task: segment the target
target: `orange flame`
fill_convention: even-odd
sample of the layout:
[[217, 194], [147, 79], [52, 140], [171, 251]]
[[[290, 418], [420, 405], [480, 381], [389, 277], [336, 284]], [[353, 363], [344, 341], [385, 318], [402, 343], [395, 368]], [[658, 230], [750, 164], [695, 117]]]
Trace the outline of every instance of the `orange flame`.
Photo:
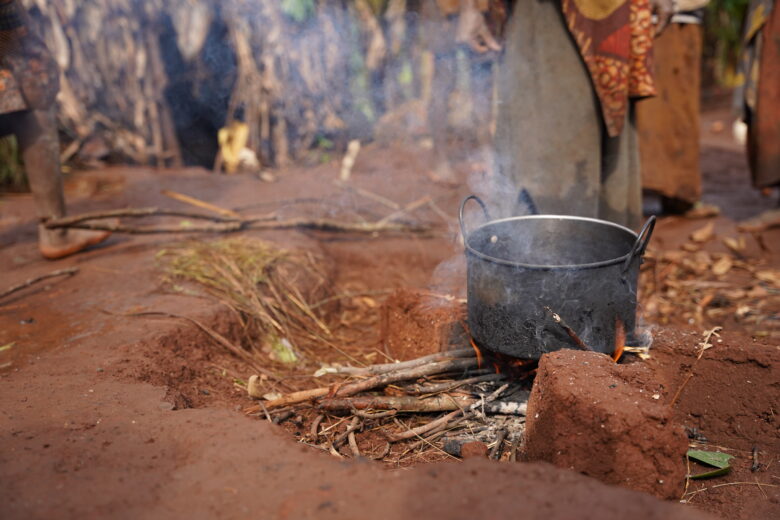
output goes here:
[[613, 352], [612, 357], [615, 363], [617, 363], [621, 357], [623, 353], [625, 346], [626, 336], [624, 324], [620, 318], [616, 316], [615, 331], [615, 348]]
[[479, 368], [482, 368], [483, 361], [483, 357], [481, 351], [477, 346], [473, 338], [474, 337], [470, 337], [470, 343], [475, 352]]
[[495, 372], [501, 374], [506, 374], [509, 378], [518, 380], [527, 378], [535, 375], [538, 362], [537, 360], [516, 358], [512, 356], [480, 349], [473, 338], [471, 336], [470, 343], [476, 354], [478, 365], [481, 369], [487, 363], [492, 366]]

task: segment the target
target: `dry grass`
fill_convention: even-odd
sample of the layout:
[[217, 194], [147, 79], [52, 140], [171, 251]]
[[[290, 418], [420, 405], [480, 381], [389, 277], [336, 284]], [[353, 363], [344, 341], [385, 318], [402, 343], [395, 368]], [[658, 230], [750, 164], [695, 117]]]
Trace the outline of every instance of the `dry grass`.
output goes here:
[[243, 327], [243, 345], [254, 355], [288, 365], [304, 363], [311, 352], [311, 347], [319, 343], [328, 343], [333, 333], [325, 322], [324, 309], [312, 307], [314, 303], [327, 296], [326, 276], [322, 260], [307, 252], [285, 250], [269, 242], [243, 237], [232, 237], [208, 242], [189, 242], [161, 251], [157, 257], [163, 262], [167, 280], [176, 287], [181, 281], [193, 283], [208, 294], [236, 311]]

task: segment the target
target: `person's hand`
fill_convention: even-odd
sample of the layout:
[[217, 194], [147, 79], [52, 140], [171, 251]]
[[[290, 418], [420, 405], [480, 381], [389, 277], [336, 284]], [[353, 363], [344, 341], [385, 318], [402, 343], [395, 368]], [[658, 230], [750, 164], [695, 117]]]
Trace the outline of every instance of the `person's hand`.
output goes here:
[[462, 3], [457, 33], [457, 42], [467, 45], [476, 52], [480, 53], [484, 53], [488, 51], [500, 51], [501, 47], [491, 33], [483, 15], [475, 6], [472, 0], [467, 0]]
[[651, 9], [657, 20], [656, 24], [655, 35], [658, 36], [667, 27], [671, 20], [671, 19], [675, 12], [675, 0], [650, 0]]

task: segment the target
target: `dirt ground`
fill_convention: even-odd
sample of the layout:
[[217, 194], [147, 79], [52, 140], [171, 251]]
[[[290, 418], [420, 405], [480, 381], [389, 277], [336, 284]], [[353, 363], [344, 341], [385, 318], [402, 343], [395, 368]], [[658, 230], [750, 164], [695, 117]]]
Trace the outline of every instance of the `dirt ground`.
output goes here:
[[[774, 335], [751, 336], [753, 329], [738, 321], [729, 321], [721, 341], [695, 362], [702, 331], [710, 323], [676, 319], [652, 329], [655, 340], [649, 364], [664, 384], [665, 400], [693, 373], [676, 403], [675, 414], [692, 439], [737, 455], [734, 473], [715, 480], [690, 483], [684, 506], [616, 487], [541, 463], [501, 464], [478, 460], [417, 465], [395, 470], [368, 461], [340, 461], [299, 444], [282, 429], [240, 412], [251, 402], [235, 383], [250, 375], [240, 361], [222, 352], [201, 330], [177, 319], [120, 317], [127, 312], [161, 311], [193, 317], [232, 339], [241, 333], [231, 311], [213, 300], [173, 290], [163, 281], [157, 253], [175, 240], [168, 236], [114, 236], [102, 247], [54, 264], [38, 258], [31, 198], [19, 195], [0, 200], [0, 289], [55, 269], [79, 267], [78, 275], [37, 285], [0, 302], [0, 346], [13, 345], [0, 353], [0, 510], [3, 518], [79, 517], [158, 518], [200, 517], [339, 518], [378, 517], [489, 518], [705, 518], [708, 512], [725, 518], [776, 518], [780, 513], [780, 467], [778, 341]], [[420, 173], [429, 167], [429, 151], [412, 146], [367, 147], [359, 156], [351, 183], [403, 205], [429, 194], [446, 218], [429, 208], [414, 215], [442, 225], [448, 232], [433, 238], [340, 235], [308, 231], [271, 231], [249, 233], [286, 246], [308, 249], [330, 259], [334, 291], [385, 294], [397, 288], [422, 288], [462, 298], [466, 273], [455, 225], [456, 206], [469, 189], [437, 186]], [[278, 183], [265, 183], [247, 176], [218, 177], [199, 170], [161, 172], [116, 167], [71, 176], [67, 193], [72, 213], [108, 208], [150, 206], [187, 208], [159, 194], [167, 188], [246, 213], [278, 210], [281, 216], [311, 213], [345, 219], [393, 212], [367, 195], [334, 185], [339, 165], [333, 162], [313, 168], [282, 172]], [[716, 229], [733, 231], [732, 218], [745, 218], [772, 204], [763, 199], [756, 205], [737, 150], [715, 144], [704, 150], [708, 201], [737, 201], [718, 221]], [[381, 345], [378, 307], [373, 319], [362, 319], [345, 350], [377, 363]], [[656, 232], [657, 249], [675, 249], [703, 222], [672, 218], [662, 220]], [[778, 232], [764, 236], [765, 249], [752, 252], [764, 267], [779, 267]], [[752, 473], [751, 449], [757, 447], [761, 467]], [[325, 361], [344, 360], [337, 352], [322, 352]], [[717, 180], [724, 176], [734, 182], [721, 190]]]

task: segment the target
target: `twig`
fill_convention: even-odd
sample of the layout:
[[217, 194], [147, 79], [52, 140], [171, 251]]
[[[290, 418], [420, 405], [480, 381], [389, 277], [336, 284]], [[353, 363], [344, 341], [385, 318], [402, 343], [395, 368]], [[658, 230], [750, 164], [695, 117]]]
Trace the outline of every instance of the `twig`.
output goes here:
[[323, 414], [319, 414], [314, 420], [311, 426], [310, 432], [312, 439], [316, 440], [319, 435], [319, 426], [325, 417]]
[[[330, 388], [326, 387], [312, 389], [294, 392], [268, 402], [267, 406], [269, 409], [301, 403], [325, 396], [330, 392]], [[246, 410], [252, 410], [250, 407]]]
[[678, 389], [670, 402], [669, 407], [673, 408], [685, 387], [693, 376], [695, 367], [697, 363], [702, 357], [704, 352], [708, 349], [712, 347], [710, 340], [713, 335], [718, 336], [718, 332], [723, 329], [720, 327], [714, 327], [713, 329], [709, 330], [704, 333], [704, 341], [699, 344], [700, 349], [696, 358], [692, 364], [685, 379]]
[[[397, 233], [413, 233], [425, 236], [430, 235], [432, 230], [429, 226], [397, 223], [365, 222], [343, 222], [331, 219], [294, 218], [286, 220], [270, 220], [268, 216], [231, 219], [192, 213], [177, 212], [152, 208], [144, 208], [135, 210], [120, 210], [82, 215], [45, 221], [45, 226], [50, 229], [73, 228], [131, 234], [210, 233], [226, 233], [252, 229], [256, 230], [267, 229], [305, 229], [329, 232], [347, 232], [369, 234], [384, 232]], [[173, 216], [216, 221], [216, 225], [184, 226], [149, 226], [135, 227], [118, 224], [94, 224], [87, 221], [119, 217], [147, 217], [149, 216]]]
[[763, 487], [763, 486], [776, 488], [780, 487], [780, 485], [743, 481], [745, 482], [735, 482], [725, 483], [714, 485], [707, 487], [695, 490], [688, 493], [689, 498], [693, 498], [697, 494], [713, 489], [727, 486], [740, 485], [754, 485], [759, 486], [759, 488]]
[[362, 423], [358, 417], [353, 417], [351, 422], [343, 433], [336, 437], [336, 438], [333, 442], [334, 447], [338, 448], [342, 444], [347, 441], [349, 434], [360, 428]]
[[177, 201], [214, 212], [225, 217], [230, 217], [240, 219], [241, 215], [232, 210], [226, 209], [205, 201], [180, 193], [170, 190], [162, 190], [161, 194]]
[[41, 281], [52, 278], [62, 276], [73, 276], [79, 272], [79, 268], [75, 267], [67, 268], [53, 271], [49, 273], [32, 278], [25, 281], [12, 287], [0, 294], [0, 300], [14, 293], [31, 286]]
[[261, 401], [259, 404], [259, 405], [265, 416], [268, 422], [273, 422], [273, 420], [270, 414], [267, 409]]
[[758, 448], [757, 446], [753, 446], [751, 451], [752, 459], [751, 472], [755, 472], [759, 470], [761, 465], [760, 465], [758, 456], [759, 454]]
[[320, 401], [319, 405], [325, 410], [333, 412], [342, 412], [354, 410], [393, 410], [401, 412], [414, 412], [427, 413], [457, 410], [475, 403], [476, 399], [465, 397], [455, 397], [448, 395], [442, 395], [424, 399], [416, 397], [402, 396], [373, 396], [346, 398], [327, 398]]
[[282, 413], [273, 418], [272, 423], [273, 421], [273, 424], [279, 425], [283, 423], [291, 418], [296, 414], [293, 410], [289, 410], [287, 411]]
[[586, 344], [584, 342], [568, 324], [561, 318], [559, 314], [555, 313], [550, 307], [546, 306], [543, 308], [549, 313], [552, 318], [569, 336], [574, 342], [577, 346], [583, 350], [590, 351], [594, 350]]
[[500, 429], [497, 435], [496, 443], [490, 453], [489, 457], [494, 460], [499, 460], [502, 454], [504, 440], [506, 439], [508, 433], [506, 429]]
[[354, 431], [350, 431], [347, 438], [348, 440], [348, 444], [352, 452], [354, 458], [356, 458], [361, 456], [356, 440]]
[[381, 219], [378, 223], [385, 224], [394, 220], [405, 214], [413, 211], [427, 204], [432, 201], [431, 196], [427, 195], [410, 203], [405, 206], [397, 211]]
[[356, 186], [350, 186], [337, 180], [333, 180], [335, 185], [348, 191], [354, 192], [364, 197], [375, 201], [393, 210], [398, 210], [402, 207], [397, 203], [387, 198]]
[[505, 375], [493, 373], [454, 381], [450, 381], [436, 384], [422, 385], [414, 385], [403, 390], [412, 395], [420, 395], [451, 391], [465, 385], [484, 382], [499, 381], [505, 378]]
[[340, 397], [346, 397], [375, 388], [385, 386], [389, 384], [451, 371], [464, 371], [477, 366], [477, 361], [473, 358], [447, 360], [430, 363], [422, 366], [382, 374], [368, 378], [364, 380], [342, 386], [336, 393], [335, 396]]
[[[461, 460], [455, 457], [438, 447], [433, 444], [428, 440], [417, 433], [408, 438], [417, 437], [423, 443], [427, 444], [434, 449], [440, 452], [457, 461]], [[413, 429], [407, 429], [407, 433], [413, 432]], [[395, 424], [400, 424], [403, 426], [397, 419]]]
[[395, 442], [421, 436], [423, 434], [428, 433], [437, 428], [445, 425], [462, 414], [463, 410], [456, 410], [440, 417], [440, 418], [415, 428], [412, 428], [400, 433], [387, 435], [390, 442]]
[[391, 448], [391, 445], [388, 441], [385, 446], [385, 449], [378, 455], [374, 455], [369, 457], [373, 460], [381, 460], [385, 458], [390, 452]]
[[384, 289], [384, 290], [353, 292], [348, 292], [328, 297], [317, 302], [310, 306], [312, 310], [331, 302], [347, 298], [351, 298], [365, 296], [377, 296], [389, 294], [395, 292], [395, 289]]
[[395, 363], [378, 364], [363, 368], [351, 367], [340, 367], [333, 369], [332, 373], [337, 373], [355, 375], [378, 375], [400, 370], [405, 369], [409, 369], [425, 365], [434, 362], [444, 360], [449, 360], [461, 358], [474, 358], [476, 354], [472, 348], [460, 349], [433, 354], [407, 361]]
[[393, 409], [381, 412], [368, 412], [355, 409], [351, 409], [352, 414], [358, 417], [366, 419], [376, 419], [390, 417], [397, 415], [397, 410]]
[[140, 218], [154, 216], [176, 217], [193, 219], [208, 220], [218, 222], [233, 222], [245, 220], [240, 218], [232, 218], [220, 217], [198, 213], [162, 209], [154, 207], [147, 207], [145, 208], [134, 208], [120, 209], [96, 212], [91, 212], [54, 219], [49, 219], [44, 222], [45, 226], [50, 229], [73, 227], [84, 222], [92, 220], [100, 220], [120, 218]]

